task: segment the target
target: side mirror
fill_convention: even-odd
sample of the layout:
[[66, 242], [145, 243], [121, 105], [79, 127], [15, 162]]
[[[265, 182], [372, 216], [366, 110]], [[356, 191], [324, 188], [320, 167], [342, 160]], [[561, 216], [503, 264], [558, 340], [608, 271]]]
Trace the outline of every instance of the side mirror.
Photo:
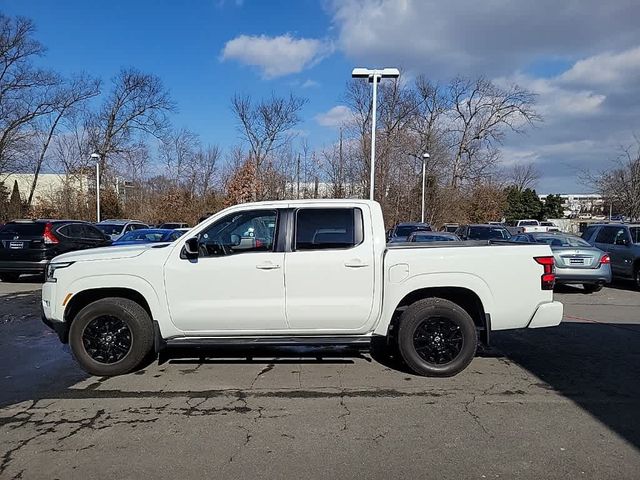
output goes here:
[[184, 247], [185, 251], [188, 256], [193, 257], [197, 257], [199, 252], [199, 248], [198, 239], [199, 238], [193, 237], [186, 240]]
[[239, 246], [241, 242], [241, 238], [240, 236], [236, 234], [232, 234], [230, 237], [230, 245], [233, 246]]

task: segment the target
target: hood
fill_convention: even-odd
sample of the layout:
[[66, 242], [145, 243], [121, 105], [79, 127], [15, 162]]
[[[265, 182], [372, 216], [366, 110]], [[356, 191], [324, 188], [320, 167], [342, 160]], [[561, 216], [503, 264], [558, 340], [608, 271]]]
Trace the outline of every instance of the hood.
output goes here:
[[82, 261], [110, 260], [123, 259], [137, 257], [145, 251], [157, 244], [151, 243], [147, 243], [149, 244], [120, 246], [112, 246], [75, 251], [63, 254], [55, 257], [51, 262], [62, 262], [71, 261], [75, 262]]

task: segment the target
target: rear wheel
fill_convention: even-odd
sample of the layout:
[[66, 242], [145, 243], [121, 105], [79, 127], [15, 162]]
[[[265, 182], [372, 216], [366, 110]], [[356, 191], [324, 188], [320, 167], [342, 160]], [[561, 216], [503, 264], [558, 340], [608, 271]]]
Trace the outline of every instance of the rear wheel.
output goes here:
[[599, 284], [583, 284], [583, 286], [585, 293], [593, 293], [601, 291], [603, 287], [603, 285]]
[[69, 341], [73, 354], [82, 368], [89, 373], [100, 376], [111, 376], [129, 373], [141, 364], [150, 353], [153, 346], [153, 327], [148, 313], [141, 305], [129, 299], [113, 297], [98, 300], [84, 307], [72, 322], [69, 335]]
[[398, 334], [398, 345], [402, 356], [408, 366], [416, 373], [420, 375], [445, 377], [454, 375], [466, 368], [475, 356], [477, 345], [477, 333], [473, 320], [465, 310], [451, 301], [439, 298], [429, 298], [414, 303], [402, 314]]
[[19, 273], [4, 273], [0, 274], [0, 280], [4, 282], [15, 282], [19, 279], [20, 275]]

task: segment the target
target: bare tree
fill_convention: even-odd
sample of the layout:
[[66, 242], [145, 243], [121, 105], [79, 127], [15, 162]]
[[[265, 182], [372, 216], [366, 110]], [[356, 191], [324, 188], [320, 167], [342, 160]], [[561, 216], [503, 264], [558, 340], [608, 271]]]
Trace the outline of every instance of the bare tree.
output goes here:
[[14, 19], [0, 14], [0, 171], [7, 171], [12, 165], [30, 137], [29, 125], [37, 118], [55, 111], [55, 90], [60, 82], [60, 78], [52, 72], [34, 67], [31, 61], [44, 53], [44, 47], [33, 38], [35, 28], [31, 20], [20, 17]]
[[473, 176], [480, 176], [496, 163], [498, 157], [497, 148], [502, 142], [507, 131], [522, 133], [525, 126], [531, 125], [542, 119], [533, 108], [535, 98], [534, 94], [516, 85], [505, 88], [499, 87], [490, 81], [481, 77], [475, 80], [456, 78], [449, 84], [448, 94], [452, 102], [452, 107], [449, 114], [451, 125], [448, 131], [454, 151], [452, 163], [451, 186], [456, 187], [461, 181]]
[[52, 100], [53, 110], [50, 114], [44, 115], [36, 121], [35, 131], [33, 137], [35, 150], [32, 170], [34, 174], [26, 203], [29, 208], [32, 203], [40, 172], [53, 137], [65, 115], [69, 114], [71, 110], [79, 104], [99, 94], [100, 82], [84, 76], [80, 76], [71, 79], [60, 86], [53, 94]]
[[635, 145], [623, 148], [622, 152], [616, 159], [614, 163], [615, 167], [607, 170], [592, 178], [592, 183], [602, 195], [607, 203], [614, 206], [617, 211], [633, 219], [640, 219], [640, 137], [636, 137]]
[[239, 129], [243, 138], [248, 142], [249, 159], [254, 165], [253, 170], [245, 169], [245, 178], [249, 178], [249, 173], [255, 175], [253, 200], [262, 198], [263, 194], [258, 187], [265, 162], [273, 152], [285, 146], [292, 138], [292, 130], [300, 121], [299, 112], [306, 103], [306, 99], [291, 95], [287, 97], [278, 97], [272, 94], [271, 98], [254, 103], [249, 95], [236, 95], [232, 98], [231, 107], [239, 123]]
[[513, 166], [508, 174], [510, 185], [514, 187], [521, 192], [528, 188], [535, 188], [540, 177], [539, 172], [534, 163], [521, 164], [516, 164]]
[[131, 68], [122, 70], [112, 81], [112, 89], [98, 113], [92, 116], [90, 120], [91, 142], [93, 148], [101, 157], [101, 168], [109, 165], [110, 159], [126, 151], [129, 146], [136, 141], [135, 135], [149, 135], [159, 138], [166, 134], [169, 127], [167, 114], [173, 111], [175, 107], [167, 91], [158, 77]]

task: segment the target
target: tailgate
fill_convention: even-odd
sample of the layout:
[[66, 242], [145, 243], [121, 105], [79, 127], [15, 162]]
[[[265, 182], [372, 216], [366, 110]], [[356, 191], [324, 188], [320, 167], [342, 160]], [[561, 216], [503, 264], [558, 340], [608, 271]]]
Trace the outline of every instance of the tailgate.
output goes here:
[[33, 260], [37, 261], [43, 259], [45, 254], [45, 245], [43, 235], [45, 227], [45, 223], [9, 223], [0, 229], [0, 259], [5, 260], [23, 260], [28, 261]]

